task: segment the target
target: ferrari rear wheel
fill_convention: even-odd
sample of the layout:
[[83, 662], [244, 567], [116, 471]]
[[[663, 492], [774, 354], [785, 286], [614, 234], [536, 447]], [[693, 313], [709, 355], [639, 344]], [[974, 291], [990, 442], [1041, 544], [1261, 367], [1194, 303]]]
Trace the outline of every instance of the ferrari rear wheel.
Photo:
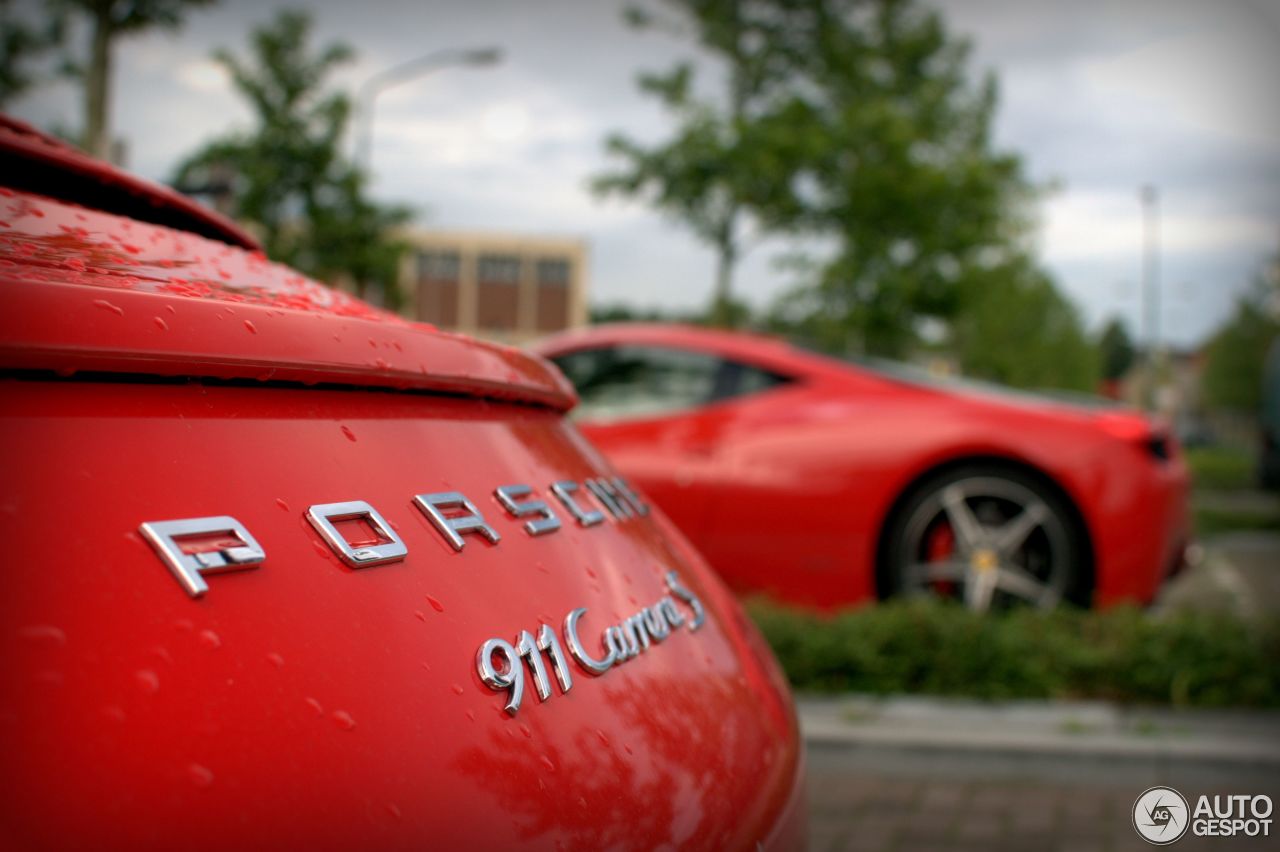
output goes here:
[[920, 486], [896, 514], [888, 534], [887, 590], [892, 594], [911, 596], [926, 595], [956, 599], [978, 613], [1022, 605], [1050, 609], [1066, 599], [1087, 601], [1083, 568], [1084, 545], [1062, 498], [1031, 477], [1014, 470], [965, 468], [949, 472]]

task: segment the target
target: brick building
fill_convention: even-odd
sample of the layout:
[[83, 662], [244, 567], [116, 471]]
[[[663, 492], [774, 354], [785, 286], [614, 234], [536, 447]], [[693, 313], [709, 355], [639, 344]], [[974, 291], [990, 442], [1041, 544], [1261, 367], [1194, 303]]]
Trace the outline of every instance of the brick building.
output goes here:
[[414, 231], [407, 235], [412, 248], [401, 261], [400, 282], [404, 298], [403, 314], [445, 329], [516, 344], [587, 323], [586, 245], [582, 240], [489, 233], [461, 233]]

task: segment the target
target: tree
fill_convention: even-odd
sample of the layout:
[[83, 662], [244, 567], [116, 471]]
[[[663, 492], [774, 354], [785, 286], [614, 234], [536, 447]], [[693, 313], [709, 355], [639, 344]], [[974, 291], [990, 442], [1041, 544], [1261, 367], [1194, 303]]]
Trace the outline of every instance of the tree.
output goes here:
[[248, 60], [221, 49], [214, 56], [230, 73], [235, 89], [248, 101], [256, 119], [254, 129], [216, 139], [180, 164], [173, 179], [176, 185], [226, 193], [228, 212], [258, 232], [270, 256], [328, 281], [350, 280], [362, 295], [369, 284], [380, 287], [394, 307], [399, 292], [395, 285], [398, 259], [405, 247], [391, 235], [411, 216], [408, 208], [378, 205], [366, 196], [365, 177], [341, 156], [341, 142], [351, 111], [347, 95], [325, 91], [325, 81], [334, 68], [354, 56], [348, 46], [336, 43], [314, 52], [309, 44], [311, 21], [304, 13], [282, 12], [271, 23], [253, 32]]
[[53, 15], [38, 23], [25, 20], [13, 11], [11, 0], [0, 0], [0, 108], [4, 108], [9, 102], [28, 91], [40, 78], [31, 68], [31, 63], [61, 42], [63, 35], [63, 21], [61, 16]]
[[1244, 412], [1259, 412], [1261, 405], [1264, 367], [1269, 349], [1280, 336], [1280, 315], [1277, 311], [1277, 302], [1280, 298], [1280, 253], [1270, 261], [1269, 267], [1238, 300], [1234, 314], [1209, 341], [1203, 383], [1206, 402], [1213, 406]]
[[616, 132], [606, 139], [606, 149], [622, 166], [593, 178], [592, 187], [597, 194], [639, 197], [691, 228], [695, 235], [715, 248], [717, 263], [710, 315], [714, 325], [731, 325], [741, 312], [733, 309], [731, 277], [744, 250], [748, 217], [766, 224], [787, 206], [781, 200], [789, 181], [776, 154], [781, 124], [776, 120], [790, 76], [787, 64], [774, 46], [771, 34], [786, 3], [773, 0], [667, 0], [680, 19], [673, 25], [637, 8], [628, 9], [628, 21], [636, 27], [664, 26], [695, 38], [701, 48], [725, 65], [726, 91], [722, 99], [695, 98], [693, 65], [682, 62], [665, 74], [647, 73], [639, 76], [640, 89], [654, 96], [677, 118], [678, 128], [669, 140], [649, 146]]
[[1094, 392], [1099, 370], [1097, 350], [1090, 344], [1075, 307], [1062, 296], [1051, 280], [1026, 257], [1018, 257], [997, 267], [978, 271], [974, 277], [960, 281], [965, 307], [952, 324], [953, 346], [964, 373], [1016, 387], [1045, 389], [1052, 388]]
[[1031, 226], [1030, 203], [1037, 196], [1016, 155], [996, 149], [990, 137], [998, 90], [993, 75], [974, 80], [968, 70], [970, 44], [949, 34], [940, 15], [910, 0], [803, 0], [811, 28], [793, 50], [809, 84], [798, 90], [793, 128], [808, 139], [808, 158], [797, 176], [807, 188], [805, 222], [833, 239], [838, 248], [780, 307], [783, 313], [819, 326], [821, 343], [831, 349], [858, 349], [876, 355], [901, 356], [915, 343], [918, 324], [925, 319], [949, 321], [967, 308], [964, 300], [989, 273], [994, 288], [1007, 286], [1007, 269], [1025, 266], [1024, 238]]
[[70, 70], [82, 79], [84, 88], [84, 109], [83, 148], [96, 157], [109, 158], [111, 145], [110, 118], [110, 90], [113, 67], [113, 47], [120, 38], [155, 28], [173, 30], [179, 27], [188, 8], [207, 5], [213, 0], [55, 0], [57, 9], [81, 14], [87, 21], [90, 35], [87, 64], [71, 63]]
[[1122, 320], [1112, 317], [1105, 326], [1099, 338], [1099, 350], [1102, 378], [1109, 381], [1117, 381], [1125, 375], [1133, 364], [1136, 354], [1134, 345]]
[[990, 74], [976, 80], [968, 70], [970, 46], [948, 33], [939, 14], [909, 0], [668, 0], [692, 26], [700, 47], [724, 66], [728, 95], [716, 101], [696, 98], [690, 65], [640, 80], [677, 117], [677, 131], [667, 142], [647, 146], [615, 134], [607, 147], [626, 167], [596, 179], [596, 190], [641, 197], [683, 222], [718, 251], [717, 305], [727, 300], [731, 270], [742, 250], [744, 219], [762, 231], [814, 235], [833, 247], [828, 255], [800, 266], [806, 273], [775, 309], [774, 324], [797, 327], [823, 348], [900, 357], [915, 343], [921, 321], [949, 321], [964, 309], [962, 282], [1023, 258], [1036, 190], [1025, 177], [1019, 157], [997, 149], [990, 138], [998, 88]]

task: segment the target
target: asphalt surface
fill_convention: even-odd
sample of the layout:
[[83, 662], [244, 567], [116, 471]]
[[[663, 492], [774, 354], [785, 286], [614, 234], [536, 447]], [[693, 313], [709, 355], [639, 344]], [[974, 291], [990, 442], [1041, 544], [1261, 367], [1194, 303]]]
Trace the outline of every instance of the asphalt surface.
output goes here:
[[1202, 545], [1201, 554], [1192, 566], [1166, 584], [1153, 608], [1156, 613], [1177, 609], [1208, 609], [1231, 611], [1247, 619], [1280, 614], [1280, 534], [1272, 532], [1232, 532], [1217, 536]]
[[[798, 704], [807, 747], [811, 850], [1061, 850], [1067, 852], [1152, 849], [1132, 825], [1136, 797], [1155, 784], [1173, 787], [1193, 804], [1203, 795], [1264, 794], [1280, 804], [1280, 711], [1179, 711], [1167, 709], [1128, 709], [1100, 702], [982, 702], [912, 698], [799, 697]], [[1280, 534], [1235, 532], [1210, 541], [1195, 565], [1167, 585], [1153, 609], [1156, 613], [1184, 608], [1229, 610], [1249, 620], [1280, 613]], [[1280, 814], [1275, 813], [1269, 837], [1203, 837], [1189, 832], [1171, 846], [1178, 850], [1280, 849]]]

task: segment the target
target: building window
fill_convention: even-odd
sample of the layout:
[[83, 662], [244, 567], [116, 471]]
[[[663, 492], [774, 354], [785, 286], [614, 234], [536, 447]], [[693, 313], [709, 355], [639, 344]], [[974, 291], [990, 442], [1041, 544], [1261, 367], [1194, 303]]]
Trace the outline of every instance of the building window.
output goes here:
[[563, 259], [540, 259], [536, 265], [536, 280], [539, 285], [556, 286], [568, 286], [570, 273], [570, 262]]
[[513, 255], [482, 254], [479, 259], [477, 279], [482, 282], [498, 284], [517, 284], [520, 277], [520, 257]]
[[418, 280], [439, 281], [457, 281], [459, 277], [460, 259], [458, 252], [442, 251], [426, 251], [418, 253]]

